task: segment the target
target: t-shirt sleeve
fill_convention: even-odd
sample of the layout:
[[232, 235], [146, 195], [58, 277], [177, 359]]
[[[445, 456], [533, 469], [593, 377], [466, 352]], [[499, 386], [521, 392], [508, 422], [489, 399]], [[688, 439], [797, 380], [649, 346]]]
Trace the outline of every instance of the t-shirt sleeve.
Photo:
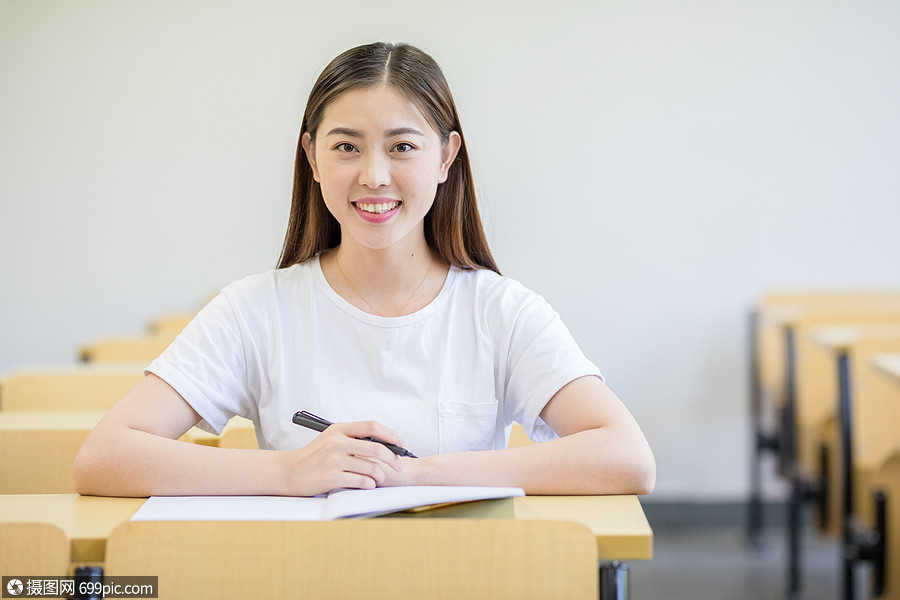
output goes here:
[[239, 415], [253, 419], [253, 403], [251, 402], [242, 334], [234, 309], [223, 292], [206, 305], [165, 351], [146, 368], [145, 372], [153, 373], [168, 383], [190, 404], [203, 420], [198, 426], [219, 435], [231, 416]]
[[571, 334], [558, 315], [542, 296], [523, 289], [519, 295], [519, 306], [510, 325], [509, 344], [506, 356], [503, 403], [506, 422], [518, 421], [533, 441], [543, 441], [557, 437], [551, 428], [538, 417], [554, 394], [572, 380], [585, 376], [595, 376], [603, 378], [599, 368], [584, 355]]

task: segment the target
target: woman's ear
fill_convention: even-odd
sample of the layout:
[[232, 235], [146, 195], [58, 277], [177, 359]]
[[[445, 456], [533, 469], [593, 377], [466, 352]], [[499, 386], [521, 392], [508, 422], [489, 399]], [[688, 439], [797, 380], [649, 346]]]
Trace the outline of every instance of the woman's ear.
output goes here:
[[301, 138], [301, 145], [306, 155], [312, 170], [314, 180], [320, 183], [319, 175], [315, 159], [315, 146], [312, 140], [310, 132], [305, 132]]
[[443, 144], [442, 151], [442, 160], [440, 168], [440, 174], [439, 183], [443, 183], [447, 180], [449, 173], [449, 169], [456, 157], [461, 146], [461, 138], [457, 131], [451, 131], [448, 140]]

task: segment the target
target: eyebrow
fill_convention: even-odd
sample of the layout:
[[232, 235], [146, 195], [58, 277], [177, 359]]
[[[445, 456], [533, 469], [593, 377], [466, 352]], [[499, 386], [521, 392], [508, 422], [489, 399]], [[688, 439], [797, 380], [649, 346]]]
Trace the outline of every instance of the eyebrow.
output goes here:
[[[385, 131], [385, 137], [394, 137], [402, 135], [413, 135], [424, 136], [423, 132], [411, 127], [402, 127]], [[360, 131], [342, 127], [336, 127], [329, 131], [326, 136], [338, 135], [356, 138], [360, 138], [364, 137]]]

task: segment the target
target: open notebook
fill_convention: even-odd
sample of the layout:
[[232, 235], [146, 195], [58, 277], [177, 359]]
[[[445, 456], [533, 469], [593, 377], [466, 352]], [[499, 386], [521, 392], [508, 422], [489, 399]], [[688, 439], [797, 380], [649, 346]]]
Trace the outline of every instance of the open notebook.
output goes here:
[[245, 496], [154, 496], [148, 499], [132, 517], [131, 521], [323, 521], [344, 518], [366, 518], [419, 507], [526, 495], [521, 488], [468, 486], [405, 486], [379, 488], [368, 490], [336, 490], [326, 495], [314, 497]]

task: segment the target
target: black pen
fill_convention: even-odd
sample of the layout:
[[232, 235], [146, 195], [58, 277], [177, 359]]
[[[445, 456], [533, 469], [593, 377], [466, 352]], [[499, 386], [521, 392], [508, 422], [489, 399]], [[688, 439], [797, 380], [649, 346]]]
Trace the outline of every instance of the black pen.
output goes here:
[[[332, 425], [332, 423], [315, 415], [306, 411], [299, 411], [294, 414], [292, 420], [296, 424], [320, 432], [324, 431], [328, 426]], [[418, 458], [406, 449], [399, 446], [371, 436], [361, 437], [355, 439], [378, 443], [383, 445], [397, 455], [407, 457]]]

